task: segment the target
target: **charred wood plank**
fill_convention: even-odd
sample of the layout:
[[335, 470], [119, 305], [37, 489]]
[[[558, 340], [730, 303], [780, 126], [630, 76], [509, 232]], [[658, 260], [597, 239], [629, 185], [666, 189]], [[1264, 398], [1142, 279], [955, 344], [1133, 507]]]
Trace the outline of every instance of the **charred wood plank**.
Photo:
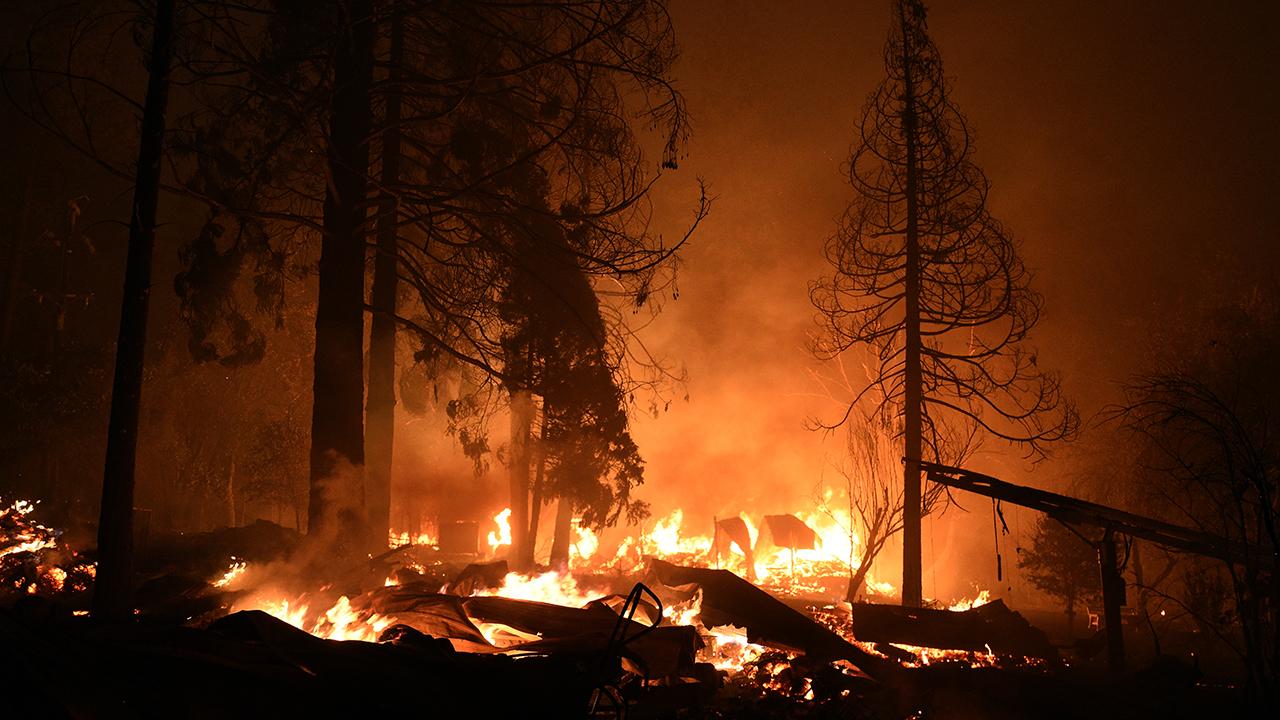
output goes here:
[[800, 652], [821, 659], [846, 659], [874, 677], [884, 667], [885, 661], [864, 651], [815, 621], [729, 571], [677, 566], [651, 557], [649, 561], [650, 573], [663, 585], [697, 584], [702, 590], [702, 619], [705, 626], [732, 625], [746, 628], [749, 642]]
[[851, 609], [854, 635], [859, 640], [880, 643], [894, 643], [941, 649], [948, 649], [1018, 655], [1056, 660], [1059, 656], [1043, 632], [1033, 626], [1019, 614], [1011, 610], [1000, 599], [963, 612], [855, 602]]

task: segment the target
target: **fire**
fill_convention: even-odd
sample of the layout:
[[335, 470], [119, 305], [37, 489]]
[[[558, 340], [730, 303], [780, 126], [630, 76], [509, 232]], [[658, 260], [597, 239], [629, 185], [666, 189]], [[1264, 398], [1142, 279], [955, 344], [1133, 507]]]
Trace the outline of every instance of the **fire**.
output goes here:
[[473, 621], [477, 628], [489, 643], [498, 648], [506, 648], [516, 645], [541, 639], [539, 636], [521, 631], [504, 624], [478, 621]]
[[891, 583], [886, 581], [884, 582], [875, 581], [869, 574], [865, 582], [867, 590], [871, 594], [884, 596], [888, 597], [896, 595], [898, 589]]
[[663, 617], [673, 625], [687, 625], [692, 626], [698, 623], [698, 618], [701, 612], [702, 592], [699, 588], [689, 600], [681, 603], [674, 603], [663, 608]]
[[[96, 572], [96, 564], [84, 561], [73, 551], [59, 544], [61, 532], [34, 521], [30, 516], [37, 510], [38, 501], [16, 500], [8, 504], [0, 497], [0, 580], [5, 588], [33, 595], [86, 591]], [[49, 550], [57, 550], [62, 558], [55, 562], [49, 555]]]
[[3, 507], [3, 498], [0, 498], [0, 558], [21, 553], [33, 553], [57, 547], [57, 533], [52, 529], [26, 519], [35, 509], [35, 503], [25, 500], [17, 500], [7, 507]]
[[[921, 667], [942, 662], [950, 662], [966, 664], [972, 667], [997, 667], [1000, 663], [1000, 658], [991, 649], [989, 645], [986, 646], [986, 652], [961, 650], [932, 648], [894, 643], [893, 646], [917, 656], [915, 661], [908, 661], [903, 664], [908, 667]], [[1030, 662], [1031, 658], [1020, 658], [1020, 660]]]
[[[714, 562], [745, 575], [748, 552], [754, 556], [756, 583], [775, 593], [821, 597], [858, 569], [859, 536], [851, 531], [848, 517], [835, 511], [795, 515], [816, 533], [813, 548], [778, 547], [769, 535], [771, 523], [757, 523], [742, 514], [751, 547], [743, 548], [722, 541], [720, 557], [716, 558], [714, 536], [687, 533], [684, 512], [677, 508], [655, 522], [649, 532], [623, 538], [613, 553], [600, 552], [600, 538], [577, 519], [573, 524], [574, 539], [570, 551], [571, 565], [577, 573], [608, 570], [636, 572], [643, 557], [653, 556], [688, 565], [710, 566]], [[729, 625], [707, 627], [702, 621], [702, 592], [698, 589], [688, 600], [664, 605], [662, 623], [696, 628], [704, 642], [697, 659], [728, 673], [771, 673], [786, 666], [785, 655], [749, 641], [746, 629]], [[343, 595], [322, 611], [305, 595], [290, 599], [262, 594], [238, 609], [257, 608], [320, 638], [373, 641], [397, 619], [378, 615]], [[480, 590], [476, 594], [581, 608], [609, 593], [580, 586], [580, 578], [563, 570], [528, 574], [508, 573], [499, 587]], [[943, 662], [960, 662], [979, 667], [1006, 661], [993, 653], [896, 646], [910, 655], [902, 664], [913, 668]], [[486, 640], [497, 650], [518, 654], [522, 645], [541, 638], [513, 627], [472, 619]], [[510, 508], [495, 514], [487, 542], [495, 555], [511, 543]], [[387, 539], [392, 546], [436, 544], [437, 538], [429, 533], [392, 532]], [[213, 584], [221, 588], [244, 582], [247, 564], [233, 557], [231, 565]], [[973, 597], [955, 601], [948, 607], [954, 611], [965, 611], [989, 602], [990, 592], [982, 589]], [[889, 595], [897, 592], [893, 585], [867, 576], [865, 587], [870, 594]], [[384, 587], [399, 584], [394, 576], [384, 579]], [[640, 612], [635, 619], [646, 623], [652, 622]], [[861, 643], [870, 652], [877, 652], [874, 647]]]
[[230, 585], [243, 575], [247, 567], [247, 563], [243, 561], [238, 561], [233, 555], [231, 564], [222, 577], [212, 583], [216, 587], [222, 588]]
[[593, 594], [581, 591], [572, 575], [552, 571], [533, 575], [522, 575], [518, 573], [507, 573], [501, 587], [479, 591], [479, 595], [504, 597], [513, 599], [534, 601], [571, 607], [581, 607], [602, 596], [598, 593]]
[[[767, 532], [768, 525], [759, 525], [744, 513], [737, 515], [745, 524], [754, 561], [752, 569], [746, 566], [747, 549], [739, 547], [737, 542], [721, 537], [720, 552], [716, 552], [714, 535], [688, 534], [685, 524], [685, 512], [678, 508], [657, 521], [649, 532], [633, 537], [624, 538], [611, 558], [598, 560], [595, 569], [611, 569], [625, 572], [637, 570], [643, 557], [652, 556], [680, 564], [721, 567], [753, 580], [756, 584], [775, 593], [796, 596], [830, 597], [860, 565], [858, 553], [862, 543], [847, 511], [826, 508], [821, 512], [799, 512], [794, 516], [815, 532], [816, 542], [813, 548], [793, 548], [777, 545]], [[865, 580], [866, 594], [890, 597], [898, 593], [893, 583], [876, 581], [869, 573]]]
[[576, 537], [576, 541], [570, 546], [570, 561], [572, 565], [588, 563], [598, 550], [599, 546], [599, 540], [595, 533], [588, 527], [581, 526], [580, 521], [575, 520], [573, 526]]
[[951, 611], [958, 612], [968, 611], [986, 604], [990, 601], [990, 592], [984, 589], [979, 591], [975, 597], [971, 598], [958, 600], [949, 605], [947, 609]]
[[710, 628], [703, 636], [708, 642], [699, 655], [699, 661], [712, 663], [717, 669], [728, 672], [741, 671], [746, 664], [757, 660], [767, 650], [763, 646], [748, 642], [746, 629], [729, 625]]
[[337, 640], [359, 640], [374, 642], [383, 629], [392, 624], [392, 620], [373, 614], [363, 615], [352, 610], [349, 599], [344, 595], [324, 613], [322, 621], [317, 621], [317, 627], [311, 630], [312, 634]]
[[400, 531], [390, 530], [388, 540], [388, 548], [399, 548], [407, 545], [434, 546], [438, 545], [438, 538], [434, 533], [428, 532], [424, 532], [414, 535], [406, 531]]
[[689, 535], [681, 533], [684, 516], [683, 510], [677, 509], [657, 522], [652, 530], [640, 538], [640, 549], [643, 554], [662, 557], [689, 556], [704, 558], [710, 554], [713, 542], [711, 536], [699, 535]]
[[68, 574], [63, 568], [55, 566], [47, 568], [42, 566], [40, 569], [44, 577], [49, 581], [55, 592], [63, 591]]
[[323, 639], [377, 642], [378, 635], [395, 621], [374, 613], [356, 611], [351, 605], [349, 598], [343, 594], [332, 606], [322, 612], [313, 614], [306, 603], [291, 602], [284, 598], [256, 600], [235, 609], [259, 609], [293, 626]]
[[491, 549], [492, 553], [496, 555], [501, 546], [510, 546], [512, 542], [512, 537], [510, 524], [511, 508], [505, 508], [501, 512], [494, 516], [493, 520], [497, 526], [497, 532], [488, 532], [488, 543]]

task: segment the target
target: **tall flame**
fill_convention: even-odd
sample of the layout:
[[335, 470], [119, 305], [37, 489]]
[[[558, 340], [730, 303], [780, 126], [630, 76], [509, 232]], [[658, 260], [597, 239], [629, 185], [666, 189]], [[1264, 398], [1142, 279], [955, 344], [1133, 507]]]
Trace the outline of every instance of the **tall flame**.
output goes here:
[[487, 539], [492, 553], [496, 554], [501, 546], [510, 546], [512, 542], [512, 536], [510, 522], [510, 517], [512, 513], [511, 508], [506, 508], [493, 517], [493, 519], [497, 527], [497, 532], [489, 531]]

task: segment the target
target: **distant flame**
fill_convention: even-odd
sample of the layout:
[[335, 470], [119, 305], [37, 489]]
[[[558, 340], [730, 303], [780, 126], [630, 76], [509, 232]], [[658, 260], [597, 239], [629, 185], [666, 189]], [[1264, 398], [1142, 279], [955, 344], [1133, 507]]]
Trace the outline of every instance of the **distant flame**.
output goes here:
[[511, 508], [505, 508], [501, 512], [494, 516], [493, 520], [497, 526], [497, 532], [488, 532], [488, 543], [493, 554], [497, 554], [498, 550], [501, 546], [510, 546], [512, 542], [511, 526], [509, 521], [512, 513]]
[[584, 527], [575, 519], [573, 527], [577, 540], [570, 546], [570, 559], [572, 565], [585, 564], [595, 555], [599, 547], [599, 540], [595, 533], [588, 527]]
[[990, 592], [984, 589], [979, 591], [975, 597], [971, 598], [957, 600], [947, 607], [948, 610], [956, 612], [968, 611], [986, 604], [990, 601]]
[[388, 540], [388, 548], [395, 548], [402, 547], [407, 545], [434, 546], [438, 545], [438, 538], [434, 533], [428, 532], [422, 532], [414, 535], [406, 531], [400, 531], [390, 530]]

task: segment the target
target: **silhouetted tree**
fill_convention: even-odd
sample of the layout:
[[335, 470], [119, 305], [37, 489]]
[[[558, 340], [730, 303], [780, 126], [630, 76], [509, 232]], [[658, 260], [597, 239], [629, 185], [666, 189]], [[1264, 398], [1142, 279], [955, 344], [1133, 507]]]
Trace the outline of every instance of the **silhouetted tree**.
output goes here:
[[1239, 654], [1248, 672], [1247, 690], [1270, 710], [1280, 707], [1280, 620], [1280, 578], [1274, 563], [1280, 548], [1280, 445], [1277, 441], [1275, 409], [1280, 399], [1280, 387], [1274, 369], [1276, 338], [1280, 336], [1280, 304], [1272, 293], [1255, 291], [1240, 300], [1224, 304], [1201, 317], [1185, 319], [1181, 327], [1182, 341], [1165, 348], [1166, 357], [1152, 357], [1152, 370], [1127, 382], [1124, 401], [1107, 412], [1133, 434], [1141, 468], [1139, 488], [1145, 512], [1225, 538], [1238, 549], [1238, 557], [1213, 564], [1193, 564], [1182, 573], [1184, 589], [1183, 607], [1222, 638]]
[[1021, 345], [1038, 318], [1042, 298], [1028, 287], [1029, 276], [1008, 233], [986, 212], [987, 181], [973, 160], [967, 124], [950, 99], [939, 53], [926, 32], [925, 9], [920, 0], [895, 0], [892, 29], [883, 54], [888, 75], [865, 104], [847, 171], [856, 195], [825, 251], [835, 273], [811, 285], [810, 295], [824, 329], [814, 348], [819, 357], [831, 358], [855, 346], [869, 345], [880, 360], [875, 376], [850, 404], [849, 411], [869, 392], [877, 395], [878, 411], [899, 418], [905, 458], [903, 603], [916, 606], [922, 601], [920, 526], [923, 504], [918, 461], [942, 458], [948, 434], [969, 435], [967, 424], [1041, 454], [1045, 443], [1069, 436], [1079, 424], [1074, 409], [1063, 399], [1057, 378], [1038, 370], [1036, 354]]
[[391, 496], [391, 472], [394, 444], [396, 348], [396, 319], [398, 284], [398, 249], [399, 217], [397, 196], [390, 189], [400, 182], [401, 83], [404, 39], [404, 18], [393, 14], [390, 20], [390, 32], [382, 116], [379, 134], [381, 139], [380, 180], [372, 288], [370, 298], [372, 310], [369, 352], [369, 372], [366, 414], [366, 500], [368, 529], [371, 548], [385, 544], [390, 530]]
[[850, 525], [848, 529], [851, 543], [849, 562], [850, 575], [845, 597], [848, 602], [854, 602], [863, 591], [868, 573], [889, 540], [903, 528], [903, 508], [901, 478], [898, 459], [893, 443], [896, 433], [882, 416], [867, 415], [845, 425], [847, 462], [837, 467], [844, 481]]
[[98, 537], [98, 563], [93, 604], [94, 616], [121, 620], [132, 616], [134, 475], [151, 278], [151, 268], [156, 226], [174, 24], [174, 0], [157, 0], [153, 17], [151, 45], [148, 61], [149, 78], [141, 122], [139, 148], [119, 332], [117, 344]]
[[[517, 229], [514, 258], [501, 309], [504, 321], [504, 373], [511, 401], [512, 437], [508, 460], [513, 530], [512, 558], [517, 568], [532, 565], [541, 505], [549, 498], [560, 498], [570, 513], [581, 511], [584, 523], [597, 528], [615, 523], [622, 513], [633, 521], [643, 516], [644, 505], [629, 498], [632, 487], [642, 482], [641, 461], [627, 430], [626, 404], [614, 369], [620, 361], [608, 355], [608, 333], [595, 292], [566, 241], [562, 227], [544, 216], [532, 216]], [[568, 551], [563, 541], [555, 547]], [[532, 430], [540, 424], [536, 440]]]
[[1019, 568], [1025, 571], [1032, 584], [1045, 593], [1063, 602], [1070, 632], [1074, 632], [1077, 605], [1086, 602], [1097, 602], [1101, 595], [1101, 578], [1096, 548], [1082, 535], [1055, 520], [1043, 515], [1037, 519], [1029, 547], [1021, 549], [1018, 561]]
[[[513, 513], [513, 558], [531, 557], [529, 494], [537, 483], [535, 426], [539, 407], [547, 408], [535, 377], [549, 345], [532, 346], [529, 320], [541, 316], [542, 329], [557, 327], [548, 319], [565, 315], [562, 276], [571, 269], [591, 297], [596, 279], [607, 278], [620, 313], [592, 301], [594, 320], [609, 320], [597, 344], [620, 383], [630, 389], [631, 362], [625, 363], [630, 310], [650, 305], [669, 279], [681, 241], [670, 245], [648, 234], [645, 196], [652, 181], [642, 166], [626, 94], [637, 89], [649, 100], [640, 110], [669, 135], [665, 161], [673, 166], [676, 143], [683, 137], [684, 103], [665, 78], [675, 53], [663, 5], [647, 0], [617, 1], [593, 1], [590, 21], [574, 4], [516, 5], [449, 5], [449, 13], [406, 16], [405, 82], [430, 83], [441, 78], [467, 78], [464, 84], [441, 83], [436, 93], [406, 93], [402, 139], [404, 172], [397, 188], [401, 211], [400, 272], [422, 305], [422, 317], [401, 318], [402, 326], [423, 345], [422, 356], [446, 355], [501, 384], [511, 412], [511, 439], [506, 457]], [[483, 447], [469, 427], [469, 447]], [[546, 254], [559, 254], [558, 264], [545, 262]], [[694, 224], [706, 211], [703, 197]]]
[[311, 494], [308, 534], [323, 534], [331, 528], [339, 534], [339, 549], [354, 550], [364, 539], [364, 385], [365, 227], [369, 161], [368, 139], [372, 126], [370, 87], [372, 82], [374, 29], [371, 0], [338, 0], [333, 85], [328, 118], [327, 173], [320, 257], [310, 461]]

